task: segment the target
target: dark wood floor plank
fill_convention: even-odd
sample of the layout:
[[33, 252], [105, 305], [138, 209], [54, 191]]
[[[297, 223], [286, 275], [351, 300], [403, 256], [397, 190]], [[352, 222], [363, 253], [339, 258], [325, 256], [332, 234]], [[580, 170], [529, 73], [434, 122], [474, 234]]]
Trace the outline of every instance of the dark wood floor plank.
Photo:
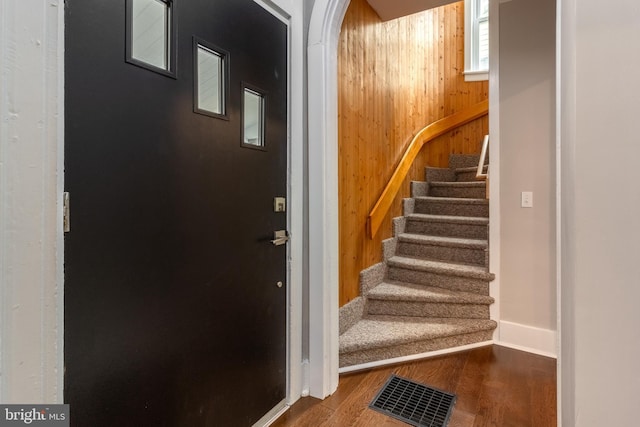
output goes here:
[[557, 420], [557, 399], [556, 390], [557, 386], [555, 376], [552, 378], [546, 373], [551, 369], [555, 370], [555, 361], [551, 359], [547, 359], [544, 366], [539, 366], [532, 370], [532, 377], [530, 380], [529, 385], [532, 391], [531, 395], [532, 421], [533, 426], [543, 425], [549, 419]]
[[[343, 400], [332, 415], [322, 426], [341, 426], [360, 425], [356, 423], [364, 411], [376, 412], [368, 409], [368, 405], [373, 399], [378, 391], [386, 382], [390, 374], [390, 370], [386, 368], [369, 371], [366, 375], [358, 388], [356, 389]], [[385, 416], [381, 414], [381, 420], [386, 420]], [[379, 414], [371, 414], [369, 416], [374, 416]]]
[[476, 418], [475, 414], [473, 414], [460, 410], [454, 409], [447, 427], [473, 427]]
[[362, 387], [362, 383], [370, 371], [368, 370], [348, 374], [340, 375], [339, 386], [335, 393], [323, 402], [324, 405], [335, 410], [342, 404], [343, 400], [360, 388]]
[[451, 392], [457, 383], [465, 364], [466, 354], [459, 353], [446, 356], [437, 357], [430, 360], [429, 364], [417, 363], [406, 364], [396, 368], [396, 374], [414, 381], [425, 384], [446, 391]]
[[380, 426], [384, 427], [407, 426], [404, 423], [369, 409], [368, 405], [392, 373], [457, 395], [457, 400], [448, 427], [552, 427], [556, 425], [556, 360], [498, 346], [488, 346], [473, 350], [402, 364], [342, 375], [338, 390], [324, 401], [310, 398], [302, 399], [272, 425], [276, 427], [359, 427]]
[[315, 427], [320, 423], [329, 418], [333, 412], [333, 410], [324, 406], [321, 400], [310, 397], [306, 397], [301, 399], [276, 421], [271, 425], [274, 427], [294, 426], [301, 427]]
[[475, 414], [478, 406], [478, 400], [483, 383], [487, 374], [486, 367], [493, 356], [492, 347], [485, 347], [472, 352], [465, 352], [465, 364], [456, 387], [451, 391], [464, 398], [459, 398], [456, 404], [457, 410]]

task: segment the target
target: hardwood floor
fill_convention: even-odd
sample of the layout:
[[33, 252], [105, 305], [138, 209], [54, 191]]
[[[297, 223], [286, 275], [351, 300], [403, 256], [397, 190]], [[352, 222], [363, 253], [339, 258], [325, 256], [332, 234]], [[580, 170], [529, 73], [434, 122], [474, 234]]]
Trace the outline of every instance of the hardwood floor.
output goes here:
[[323, 401], [312, 398], [303, 398], [271, 426], [278, 427], [378, 426], [385, 427], [408, 425], [367, 408], [370, 402], [392, 373], [402, 377], [457, 394], [457, 399], [448, 427], [476, 427], [485, 426], [508, 427], [556, 427], [556, 360], [498, 346], [489, 346], [472, 350], [425, 360], [342, 375], [337, 392]]

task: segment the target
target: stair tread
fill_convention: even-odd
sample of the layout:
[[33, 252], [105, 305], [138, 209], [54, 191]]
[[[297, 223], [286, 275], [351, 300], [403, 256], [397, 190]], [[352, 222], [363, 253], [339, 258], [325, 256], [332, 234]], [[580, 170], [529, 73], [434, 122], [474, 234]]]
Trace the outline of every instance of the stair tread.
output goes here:
[[492, 280], [496, 277], [493, 274], [488, 272], [486, 267], [463, 264], [457, 264], [448, 262], [429, 260], [396, 255], [388, 259], [387, 263], [391, 267], [396, 267], [419, 271], [425, 271], [456, 276], [460, 276], [474, 278], [482, 280]]
[[385, 281], [374, 287], [368, 294], [368, 298], [389, 301], [409, 301], [439, 303], [476, 304], [492, 304], [495, 300], [487, 295], [482, 295], [474, 293], [457, 291], [441, 288], [416, 284], [394, 281]]
[[424, 221], [439, 222], [455, 223], [462, 224], [472, 224], [485, 225], [489, 224], [489, 218], [485, 217], [469, 217], [463, 216], [441, 215], [426, 214], [416, 213], [413, 213], [406, 215], [407, 218]]
[[470, 248], [485, 249], [489, 246], [487, 240], [480, 239], [464, 238], [455, 237], [435, 236], [412, 233], [403, 233], [398, 236], [398, 239], [402, 242], [407, 242], [425, 244], [430, 244], [440, 246], [461, 247]]
[[477, 188], [482, 188], [486, 186], [486, 183], [483, 181], [432, 181], [428, 184], [433, 187], [442, 187], [461, 188], [465, 188], [469, 187], [474, 188], [479, 187]]
[[488, 205], [490, 200], [482, 198], [458, 198], [450, 197], [424, 196], [421, 196], [413, 198], [417, 200], [422, 200], [437, 203], [452, 203], [467, 204]]
[[464, 334], [495, 329], [498, 324], [494, 321], [486, 319], [427, 318], [379, 315], [367, 315], [340, 336], [339, 348], [341, 353], [347, 353], [362, 350], [385, 347], [420, 341], [430, 340]]

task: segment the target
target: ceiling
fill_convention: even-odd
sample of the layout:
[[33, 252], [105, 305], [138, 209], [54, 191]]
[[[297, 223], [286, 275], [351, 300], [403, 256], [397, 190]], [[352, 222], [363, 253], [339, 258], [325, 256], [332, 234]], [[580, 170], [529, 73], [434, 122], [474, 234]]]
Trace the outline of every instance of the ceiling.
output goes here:
[[447, 4], [456, 2], [460, 0], [366, 0], [377, 13], [382, 20], [386, 21], [415, 13]]

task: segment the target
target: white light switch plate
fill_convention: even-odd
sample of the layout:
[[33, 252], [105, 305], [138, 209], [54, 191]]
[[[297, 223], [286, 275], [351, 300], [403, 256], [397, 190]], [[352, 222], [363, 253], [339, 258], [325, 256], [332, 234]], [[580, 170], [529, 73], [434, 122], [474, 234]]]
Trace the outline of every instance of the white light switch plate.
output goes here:
[[531, 192], [522, 192], [521, 195], [521, 207], [526, 208], [532, 208], [533, 206], [533, 193]]

